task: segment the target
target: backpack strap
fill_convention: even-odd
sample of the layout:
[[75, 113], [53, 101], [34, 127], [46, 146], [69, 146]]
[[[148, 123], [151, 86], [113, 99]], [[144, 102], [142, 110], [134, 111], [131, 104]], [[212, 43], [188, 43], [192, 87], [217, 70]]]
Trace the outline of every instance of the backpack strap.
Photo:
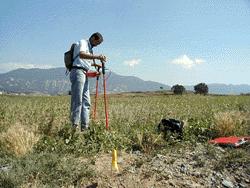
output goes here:
[[[72, 46], [73, 50], [72, 48], [73, 54], [73, 56], [74, 56], [74, 52], [75, 48], [77, 45], [75, 42]], [[74, 57], [73, 57], [73, 61], [71, 62], [74, 62], [77, 57], [80, 56], [80, 52], [79, 55], [78, 53], [76, 57]]]
[[78, 54], [74, 59], [73, 57], [73, 62], [74, 62], [76, 58], [80, 56], [80, 54]]

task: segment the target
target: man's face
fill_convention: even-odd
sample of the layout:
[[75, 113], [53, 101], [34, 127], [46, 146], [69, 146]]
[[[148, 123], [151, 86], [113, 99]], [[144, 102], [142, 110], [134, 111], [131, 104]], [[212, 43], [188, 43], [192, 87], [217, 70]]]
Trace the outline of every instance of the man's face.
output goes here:
[[99, 39], [95, 39], [94, 37], [91, 37], [90, 40], [91, 45], [94, 47], [102, 43], [103, 42]]

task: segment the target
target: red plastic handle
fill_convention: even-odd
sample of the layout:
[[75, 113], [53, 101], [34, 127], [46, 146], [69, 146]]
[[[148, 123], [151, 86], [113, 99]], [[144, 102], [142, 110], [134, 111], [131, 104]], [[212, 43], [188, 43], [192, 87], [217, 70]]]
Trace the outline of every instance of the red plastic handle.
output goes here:
[[87, 77], [93, 78], [101, 75], [99, 74], [101, 73], [94, 71], [89, 71], [86, 73]]

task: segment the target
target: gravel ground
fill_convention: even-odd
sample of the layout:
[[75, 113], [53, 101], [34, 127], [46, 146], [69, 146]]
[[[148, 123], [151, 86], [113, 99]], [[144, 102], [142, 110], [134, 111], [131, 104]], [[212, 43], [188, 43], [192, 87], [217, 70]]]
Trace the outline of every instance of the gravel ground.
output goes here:
[[175, 150], [173, 149], [165, 154], [160, 154], [148, 155], [144, 154], [139, 151], [135, 151], [128, 154], [124, 152], [118, 153], [118, 160], [119, 172], [111, 172], [111, 154], [103, 154], [95, 158], [92, 168], [96, 171], [96, 178], [84, 183], [84, 187], [126, 187], [130, 188], [135, 187], [146, 187], [150, 188], [167, 187], [185, 187], [189, 188], [202, 187], [233, 187], [246, 188], [250, 187], [250, 160], [249, 162], [250, 151], [248, 145], [244, 150], [246, 156], [242, 156], [242, 152], [239, 152], [239, 149], [231, 148], [222, 148], [218, 146], [209, 146], [201, 144], [198, 144], [194, 147], [181, 147]]

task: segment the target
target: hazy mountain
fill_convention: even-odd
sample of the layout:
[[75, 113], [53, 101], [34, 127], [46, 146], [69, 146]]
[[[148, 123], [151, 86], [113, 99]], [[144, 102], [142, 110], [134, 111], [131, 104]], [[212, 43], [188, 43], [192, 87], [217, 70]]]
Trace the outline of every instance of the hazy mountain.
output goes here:
[[[250, 93], [250, 85], [244, 84], [235, 85], [229, 84], [222, 84], [215, 83], [211, 84], [208, 84], [209, 92], [211, 94], [237, 94], [246, 93]], [[194, 91], [194, 86], [185, 86], [186, 89], [192, 91]]]
[[[8, 72], [0, 75], [0, 89], [8, 92], [37, 93], [51, 94], [66, 93], [70, 90], [70, 86], [69, 75], [67, 77], [65, 74], [65, 68], [54, 68], [52, 69], [19, 69]], [[107, 74], [107, 88], [108, 92], [120, 92], [143, 91], [153, 91], [160, 90], [160, 86], [166, 89], [170, 89], [170, 87], [160, 83], [149, 81], [145, 81], [136, 77], [130, 76], [122, 76], [112, 72]], [[96, 78], [90, 78], [90, 89], [93, 93], [95, 90]], [[99, 90], [102, 91], [102, 78], [99, 81]]]
[[[67, 93], [70, 89], [70, 85], [69, 76], [65, 76], [65, 68], [54, 68], [52, 69], [19, 69], [11, 71], [6, 73], [0, 74], [0, 91], [28, 93], [37, 93], [52, 94]], [[170, 90], [171, 87], [157, 82], [149, 81], [145, 81], [139, 78], [132, 76], [122, 76], [112, 72], [106, 74], [107, 78], [107, 88], [108, 92], [134, 92], [139, 91], [143, 92], [148, 91], [153, 91], [162, 90], [159, 88], [163, 88], [165, 90]], [[250, 85], [243, 84], [241, 85], [212, 84], [208, 84], [209, 89], [209, 93], [222, 94], [231, 94], [250, 93]], [[95, 90], [96, 79], [91, 77], [90, 82], [90, 89], [93, 93]], [[99, 83], [99, 89], [101, 93], [102, 87], [102, 81], [100, 78]], [[185, 86], [186, 90], [193, 90], [193, 86]]]
[[62, 93], [67, 91], [68, 89], [69, 91], [70, 84], [67, 77], [65, 75], [65, 69], [61, 68], [55, 68], [51, 69], [19, 69], [15, 70], [2, 74], [0, 74], [0, 89], [10, 92], [23, 92], [25, 93], [34, 92], [50, 94]]
[[210, 93], [227, 94], [235, 94], [246, 93], [250, 93], [250, 85], [244, 84], [236, 85], [228, 84], [230, 85], [222, 84], [209, 84], [209, 87]]

